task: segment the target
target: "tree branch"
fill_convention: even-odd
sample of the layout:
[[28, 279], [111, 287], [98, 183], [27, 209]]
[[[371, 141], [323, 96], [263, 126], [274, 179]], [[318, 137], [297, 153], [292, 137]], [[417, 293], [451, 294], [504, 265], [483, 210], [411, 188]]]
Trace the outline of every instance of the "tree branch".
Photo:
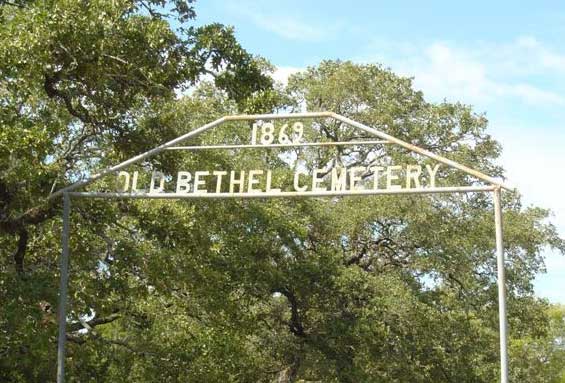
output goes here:
[[84, 123], [90, 123], [96, 126], [96, 122], [89, 113], [87, 109], [79, 102], [77, 107], [74, 106], [72, 102], [72, 98], [67, 94], [59, 90], [56, 86], [61, 80], [62, 75], [62, 71], [58, 71], [51, 75], [45, 73], [44, 84], [44, 89], [50, 98], [57, 98], [63, 101], [69, 113], [80, 120]]
[[19, 232], [19, 238], [17, 247], [16, 251], [13, 256], [17, 273], [20, 274], [24, 274], [24, 258], [27, 247], [29, 237], [28, 232], [25, 228], [21, 228]]
[[289, 302], [291, 310], [291, 319], [289, 323], [288, 323], [291, 333], [298, 337], [305, 338], [307, 335], [304, 330], [300, 317], [297, 299], [293, 292], [286, 288], [282, 288], [279, 292], [286, 297]]
[[0, 6], [5, 5], [7, 5], [17, 7], [23, 9], [26, 7], [22, 4], [15, 2], [13, 2], [5, 0], [0, 0]]
[[88, 327], [94, 328], [99, 325], [107, 324], [113, 322], [118, 319], [122, 317], [120, 314], [116, 312], [107, 316], [98, 318], [93, 318], [92, 320], [84, 322], [87, 326], [80, 322], [69, 325], [68, 332], [75, 332], [84, 329], [88, 329]]

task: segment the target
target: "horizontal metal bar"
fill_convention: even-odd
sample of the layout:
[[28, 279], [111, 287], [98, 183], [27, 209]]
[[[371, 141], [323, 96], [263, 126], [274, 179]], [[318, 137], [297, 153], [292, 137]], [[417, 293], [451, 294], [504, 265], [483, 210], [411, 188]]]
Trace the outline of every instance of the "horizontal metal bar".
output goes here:
[[189, 193], [185, 194], [169, 193], [121, 193], [99, 192], [69, 192], [72, 197], [91, 198], [141, 199], [217, 199], [240, 198], [271, 198], [316, 197], [351, 196], [385, 195], [420, 194], [457, 193], [482, 192], [489, 192], [494, 190], [496, 186], [468, 186], [466, 187], [442, 187], [411, 189], [382, 189], [339, 191], [327, 191], [285, 192], [267, 192], [245, 193]]
[[326, 118], [333, 117], [331, 112], [306, 112], [302, 113], [278, 114], [268, 114], [246, 115], [233, 115], [224, 117], [225, 121], [240, 121], [263, 120], [289, 119], [306, 118], [319, 118], [324, 117]]
[[384, 140], [375, 140], [371, 141], [367, 140], [368, 141], [356, 141], [322, 142], [314, 143], [316, 142], [302, 143], [277, 144], [259, 145], [261, 144], [228, 145], [213, 145], [191, 146], [179, 146], [169, 147], [165, 150], [197, 150], [220, 149], [241, 149], [250, 148], [254, 149], [271, 148], [298, 147], [332, 146], [363, 145], [370, 145], [387, 144], [391, 142]]

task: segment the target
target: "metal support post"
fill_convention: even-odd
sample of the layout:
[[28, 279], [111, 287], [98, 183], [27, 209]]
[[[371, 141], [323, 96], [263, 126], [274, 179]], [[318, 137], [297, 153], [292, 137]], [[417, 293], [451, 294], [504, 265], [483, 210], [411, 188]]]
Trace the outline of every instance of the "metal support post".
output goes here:
[[58, 321], [59, 326], [58, 335], [57, 375], [57, 383], [64, 383], [65, 352], [66, 334], [66, 309], [67, 297], [69, 253], [69, 227], [71, 202], [69, 194], [66, 191], [63, 195], [63, 222], [62, 245], [62, 249], [60, 271], [60, 287]]
[[495, 215], [496, 237], [497, 270], [498, 278], [498, 294], [499, 316], [500, 356], [500, 363], [501, 383], [508, 383], [508, 349], [507, 342], [508, 338], [507, 329], [506, 299], [505, 282], [505, 267], [504, 256], [503, 233], [502, 208], [501, 201], [501, 187], [496, 187], [493, 193]]

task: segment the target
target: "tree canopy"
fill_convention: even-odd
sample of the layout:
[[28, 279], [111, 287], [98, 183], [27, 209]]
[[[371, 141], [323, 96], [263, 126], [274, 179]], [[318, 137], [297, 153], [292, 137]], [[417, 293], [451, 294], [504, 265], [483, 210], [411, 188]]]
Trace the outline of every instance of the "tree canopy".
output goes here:
[[[489, 194], [476, 193], [467, 195], [370, 197], [211, 201], [73, 200], [67, 365], [67, 381], [198, 382], [493, 382], [498, 378], [498, 323], [493, 208]], [[54, 382], [57, 328], [56, 323], [62, 201], [47, 199], [56, 190], [227, 114], [286, 111], [333, 111], [494, 176], [505, 176], [498, 159], [502, 148], [487, 132], [487, 119], [465, 104], [427, 102], [408, 80], [376, 64], [324, 61], [290, 77], [288, 85], [274, 84], [268, 73], [275, 69], [264, 59], [251, 56], [238, 44], [230, 28], [217, 24], [195, 27], [192, 1], [1, 1], [0, 5], [0, 303], [0, 377], [7, 382]], [[563, 309], [534, 296], [532, 278], [544, 269], [542, 250], [549, 246], [565, 252], [565, 245], [548, 219], [548, 210], [521, 204], [519, 193], [503, 193], [512, 381], [563, 382]], [[164, 153], [135, 167], [173, 174], [183, 169], [254, 169], [266, 163], [281, 177], [292, 172], [298, 158], [305, 169], [426, 161], [393, 146], [351, 147], [327, 149], [256, 151], [204, 151], [191, 155]], [[348, 141], [360, 138], [359, 132], [324, 118], [307, 125], [309, 139]], [[199, 137], [195, 143], [238, 142], [250, 132], [246, 124], [235, 124]], [[445, 171], [442, 178], [453, 184], [473, 184], [477, 181], [462, 173]], [[95, 187], [111, 190], [114, 179], [102, 179]]]

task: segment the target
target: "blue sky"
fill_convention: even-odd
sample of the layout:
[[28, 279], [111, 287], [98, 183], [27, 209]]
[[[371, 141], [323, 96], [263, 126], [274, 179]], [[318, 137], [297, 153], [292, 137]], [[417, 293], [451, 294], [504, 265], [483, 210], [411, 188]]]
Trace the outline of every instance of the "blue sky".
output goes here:
[[[413, 77], [415, 88], [422, 90], [429, 101], [458, 101], [473, 105], [476, 111], [486, 113], [490, 122], [489, 131], [504, 147], [502, 162], [506, 169], [509, 183], [519, 188], [526, 205], [533, 204], [551, 209], [554, 214], [552, 221], [565, 238], [565, 105], [565, 1], [529, 1], [527, 6], [515, 1], [478, 1], [468, 2], [446, 1], [352, 1], [348, 3], [333, 1], [294, 1], [202, 0], [195, 3], [199, 23], [218, 22], [234, 26], [237, 38], [249, 52], [265, 57], [279, 68], [275, 77], [283, 81], [289, 74], [327, 59], [350, 60], [361, 63], [379, 63], [402, 75]], [[547, 273], [538, 277], [535, 282], [536, 292], [551, 301], [565, 303], [565, 257], [548, 249], [546, 254]]]

